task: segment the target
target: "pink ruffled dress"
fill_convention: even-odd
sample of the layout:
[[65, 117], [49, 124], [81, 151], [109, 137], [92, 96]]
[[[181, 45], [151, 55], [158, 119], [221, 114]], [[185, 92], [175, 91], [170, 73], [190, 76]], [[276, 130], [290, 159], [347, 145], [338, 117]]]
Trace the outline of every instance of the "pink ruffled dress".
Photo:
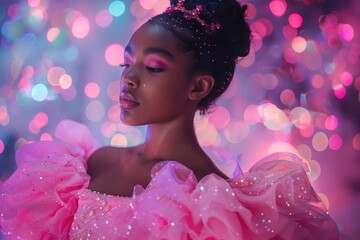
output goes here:
[[258, 163], [246, 174], [239, 173], [228, 181], [212, 173], [198, 182], [191, 170], [177, 162], [167, 161], [156, 164], [152, 171], [152, 179], [146, 189], [136, 186], [133, 197], [121, 197], [97, 193], [87, 189], [90, 178], [86, 171], [86, 160], [95, 149], [91, 134], [85, 126], [67, 119], [58, 126], [56, 134], [63, 142], [48, 141], [24, 145], [16, 152], [17, 170], [9, 179], [0, 185], [0, 228], [4, 239], [132, 239], [136, 240], [149, 239], [207, 239], [237, 239], [338, 239], [338, 231], [335, 223], [324, 209], [322, 204], [310, 184], [306, 173], [299, 164], [288, 160], [280, 160], [284, 157], [280, 153], [278, 161], [272, 157]]

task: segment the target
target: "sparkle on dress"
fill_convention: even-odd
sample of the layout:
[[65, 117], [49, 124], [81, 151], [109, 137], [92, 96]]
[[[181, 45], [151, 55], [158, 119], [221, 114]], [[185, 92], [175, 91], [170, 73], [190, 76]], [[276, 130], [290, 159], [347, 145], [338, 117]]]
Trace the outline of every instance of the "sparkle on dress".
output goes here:
[[90, 133], [83, 125], [70, 121], [63, 121], [57, 129], [57, 136], [64, 142], [40, 142], [22, 146], [16, 154], [18, 169], [9, 179], [0, 186], [0, 227], [5, 239], [182, 239], [269, 239], [278, 237], [280, 239], [339, 239], [336, 225], [327, 213], [308, 180], [307, 174], [294, 156], [285, 153], [270, 156], [256, 164], [245, 174], [239, 173], [231, 179], [226, 180], [214, 174], [210, 174], [198, 182], [191, 170], [177, 162], [167, 161], [156, 164], [152, 170], [152, 179], [146, 189], [136, 186], [133, 197], [120, 197], [95, 192], [88, 189], [89, 177], [86, 172], [86, 160], [95, 149]]

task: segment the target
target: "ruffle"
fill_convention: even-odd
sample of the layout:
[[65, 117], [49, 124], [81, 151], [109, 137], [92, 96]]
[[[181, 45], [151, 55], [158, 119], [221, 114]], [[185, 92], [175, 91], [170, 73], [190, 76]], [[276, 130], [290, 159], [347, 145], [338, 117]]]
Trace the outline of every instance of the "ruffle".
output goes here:
[[[198, 182], [191, 170], [177, 162], [170, 161], [158, 163], [153, 169], [154, 176], [148, 187], [142, 191], [138, 191], [138, 195], [133, 197], [133, 218], [129, 223], [133, 233], [142, 232], [146, 229], [153, 235], [141, 239], [224, 239], [228, 240], [239, 239], [338, 239], [338, 231], [335, 223], [327, 213], [321, 201], [317, 196], [311, 185], [306, 172], [299, 162], [297, 157], [290, 154], [275, 154], [261, 161], [247, 172], [226, 180], [214, 174], [210, 174]], [[137, 239], [129, 237], [128, 239]]]
[[[86, 172], [86, 160], [96, 148], [88, 129], [81, 124], [67, 120], [62, 122], [56, 130], [56, 135], [65, 142], [40, 142], [22, 146], [16, 153], [18, 168], [14, 174], [0, 186], [0, 228], [5, 234], [4, 239], [67, 239], [78, 234], [86, 238], [90, 235], [94, 239], [106, 236], [111, 239], [169, 239], [173, 240], [204, 239], [209, 240], [256, 239], [338, 239], [338, 231], [335, 223], [330, 217], [310, 184], [306, 168], [301, 159], [293, 155], [284, 153], [272, 155], [254, 165], [247, 173], [243, 174], [240, 168], [236, 169], [237, 175], [230, 179], [224, 179], [214, 174], [209, 175], [198, 181], [190, 169], [178, 162], [166, 161], [156, 164], [152, 171], [152, 179], [146, 188], [135, 186], [134, 196], [130, 199], [106, 195], [100, 195], [86, 189], [90, 179]], [[71, 235], [71, 224], [74, 228]]]
[[77, 199], [76, 192], [80, 189], [85, 188], [89, 182], [89, 177], [86, 173], [86, 160], [95, 148], [94, 142], [91, 137], [89, 130], [81, 124], [70, 120], [64, 120], [58, 126], [56, 130], [56, 136], [62, 140], [70, 143], [50, 141], [45, 141], [22, 145], [16, 153], [17, 171], [6, 181], [0, 185], [0, 228], [3, 232], [5, 239], [68, 239], [68, 235], [74, 215], [77, 209]]

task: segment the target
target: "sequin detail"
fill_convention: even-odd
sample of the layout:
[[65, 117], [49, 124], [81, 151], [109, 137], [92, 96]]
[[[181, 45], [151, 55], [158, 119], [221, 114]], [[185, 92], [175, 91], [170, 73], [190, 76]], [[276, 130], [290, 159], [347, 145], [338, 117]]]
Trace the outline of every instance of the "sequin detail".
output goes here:
[[152, 179], [146, 189], [137, 188], [132, 198], [120, 197], [97, 193], [87, 189], [89, 177], [86, 173], [86, 160], [92, 146], [86, 138], [81, 141], [76, 140], [78, 145], [71, 145], [59, 142], [41, 142], [22, 146], [17, 154], [18, 169], [7, 181], [0, 186], [0, 227], [6, 239], [172, 239], [266, 239], [276, 238], [287, 239], [338, 239], [338, 234], [336, 225], [327, 213], [312, 188], [306, 173], [293, 156], [273, 155], [265, 161], [261, 161], [244, 174], [240, 170], [233, 178], [226, 180], [214, 174], [209, 174], [198, 182], [192, 171], [180, 163], [172, 161], [164, 161], [155, 165], [152, 172]]

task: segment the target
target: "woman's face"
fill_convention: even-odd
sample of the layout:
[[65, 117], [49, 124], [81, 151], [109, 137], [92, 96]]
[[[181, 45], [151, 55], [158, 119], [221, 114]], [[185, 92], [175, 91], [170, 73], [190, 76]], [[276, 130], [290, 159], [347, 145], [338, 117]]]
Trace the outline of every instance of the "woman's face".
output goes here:
[[188, 95], [192, 76], [189, 76], [188, 71], [192, 58], [192, 53], [184, 53], [179, 50], [179, 42], [170, 32], [161, 26], [150, 24], [145, 24], [134, 33], [125, 49], [124, 60], [124, 70], [122, 74], [120, 100], [121, 113], [120, 118], [125, 124], [132, 125], [139, 125], [169, 122], [188, 112], [193, 110], [194, 103], [189, 100]]

